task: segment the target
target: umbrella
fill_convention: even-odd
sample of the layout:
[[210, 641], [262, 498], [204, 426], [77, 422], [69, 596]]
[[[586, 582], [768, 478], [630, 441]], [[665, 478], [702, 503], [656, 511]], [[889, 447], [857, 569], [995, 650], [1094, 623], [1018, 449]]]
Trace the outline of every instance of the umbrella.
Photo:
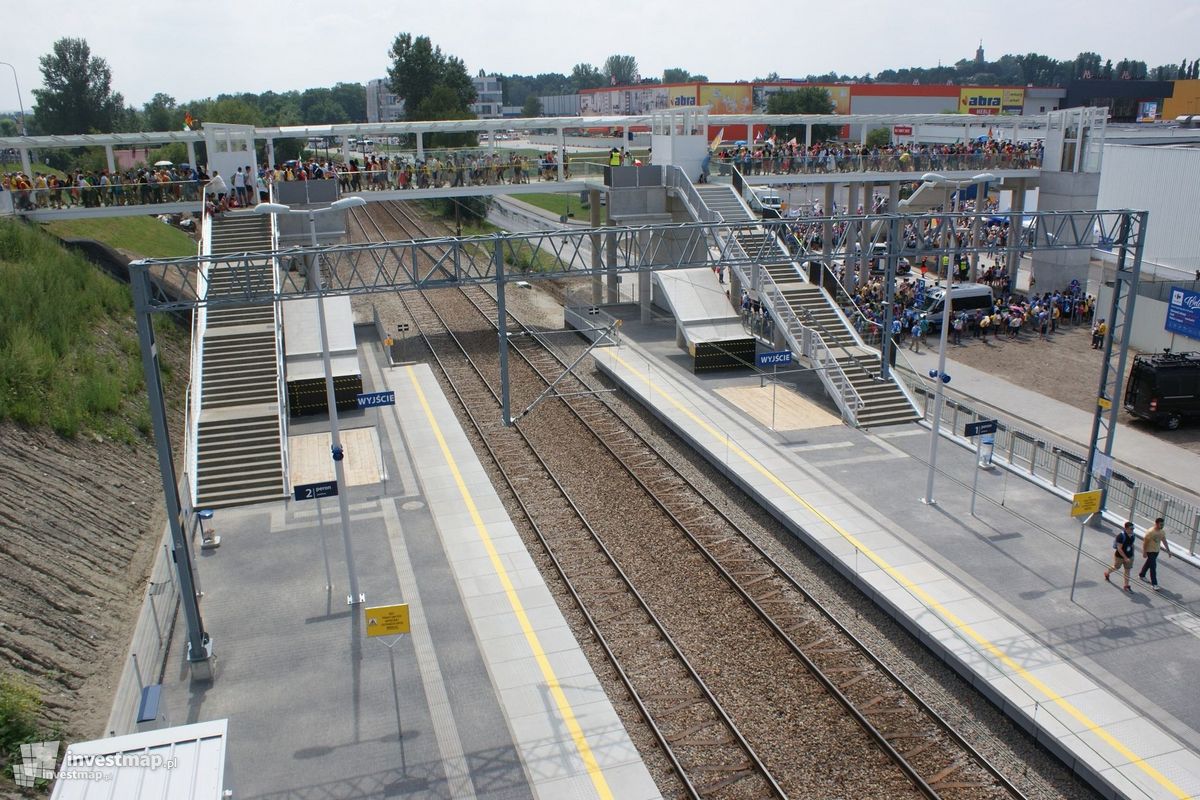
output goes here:
[[166, 160], [162, 160], [155, 163], [154, 164], [155, 167], [166, 167], [173, 166], [173, 162]]

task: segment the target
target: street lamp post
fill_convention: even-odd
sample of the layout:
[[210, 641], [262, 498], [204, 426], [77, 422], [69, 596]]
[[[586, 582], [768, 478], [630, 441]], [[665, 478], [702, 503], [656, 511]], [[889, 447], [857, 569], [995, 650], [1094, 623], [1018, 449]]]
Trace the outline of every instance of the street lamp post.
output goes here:
[[354, 562], [350, 524], [348, 486], [345, 479], [344, 460], [344, 451], [341, 443], [325, 311], [324, 307], [323, 282], [316, 248], [318, 244], [316, 228], [316, 215], [343, 210], [367, 204], [362, 197], [350, 196], [341, 199], [324, 208], [301, 210], [294, 210], [287, 205], [275, 203], [262, 203], [255, 206], [254, 212], [260, 214], [278, 214], [307, 217], [311, 244], [314, 251], [308, 267], [307, 281], [309, 290], [315, 290], [316, 294], [327, 404], [330, 419], [331, 451], [338, 490], [338, 498], [343, 540], [349, 579], [348, 605], [365, 602], [365, 596], [359, 590]]
[[957, 191], [968, 185], [985, 183], [996, 178], [990, 173], [982, 173], [965, 180], [953, 180], [934, 173], [927, 173], [922, 176], [924, 183], [951, 187], [955, 189], [947, 222], [949, 226], [949, 264], [943, 290], [941, 328], [939, 340], [940, 351], [937, 371], [929, 373], [935, 381], [935, 406], [931, 429], [926, 490], [923, 502], [929, 505], [937, 504], [934, 495], [934, 482], [936, 470], [937, 449], [940, 436], [940, 426], [944, 402], [944, 387], [949, 379], [945, 372], [948, 343], [948, 332], [951, 322], [952, 292], [952, 271], [956, 265], [957, 231], [955, 217], [957, 210]]
[[16, 69], [11, 63], [0, 61], [0, 65], [8, 66], [13, 73], [14, 81], [16, 88], [21, 120], [21, 135], [26, 137], [27, 133], [25, 114]]

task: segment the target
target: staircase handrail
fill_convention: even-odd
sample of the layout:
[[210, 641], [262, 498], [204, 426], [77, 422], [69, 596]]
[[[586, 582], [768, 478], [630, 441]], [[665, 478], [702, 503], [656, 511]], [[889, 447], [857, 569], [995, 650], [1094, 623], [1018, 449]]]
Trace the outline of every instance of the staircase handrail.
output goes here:
[[[815, 330], [821, 337], [823, 346], [830, 351], [840, 350], [842, 356], [851, 360], [868, 374], [872, 374], [872, 370], [862, 363], [860, 355], [854, 352], [845, 345], [841, 344], [830, 345], [826, 338], [832, 339], [837, 338], [827, 328], [814, 318], [810, 323], [801, 323], [807, 328]], [[776, 226], [763, 226], [766, 234], [784, 258], [796, 268], [798, 274], [803, 275], [792, 255], [779, 239], [776, 230]], [[846, 325], [845, 328], [856, 345], [864, 349], [869, 349], [852, 325]], [[775, 285], [774, 278], [768, 273], [764, 273], [761, 277], [761, 282]], [[824, 289], [810, 281], [808, 282], [825, 295]], [[831, 298], [831, 307], [837, 310], [836, 301]], [[831, 277], [837, 282], [836, 276], [831, 273]], [[844, 289], [839, 281], [838, 286]], [[792, 310], [789, 303], [788, 308]]]
[[[191, 505], [198, 503], [198, 427], [202, 406], [203, 360], [204, 340], [207, 324], [207, 305], [201, 302], [192, 310], [191, 355], [188, 384], [185, 399], [185, 413], [184, 452], [186, 485], [191, 494]], [[211, 254], [212, 233], [211, 229], [212, 219], [208, 213], [207, 204], [200, 202], [200, 240], [197, 246], [197, 255], [202, 258]], [[198, 300], [206, 296], [211, 266], [209, 261], [201, 260], [194, 290]]]
[[[772, 279], [768, 274], [764, 289], [776, 318], [785, 323], [784, 330], [795, 339], [794, 326], [807, 336], [798, 341], [800, 354], [815, 361], [819, 365], [818, 376], [834, 395], [841, 398], [841, 409], [850, 424], [857, 425], [858, 412], [864, 407], [864, 402], [837, 360], [821, 333], [799, 319]], [[745, 250], [731, 233], [725, 240], [727, 254], [731, 249], [738, 251], [733, 254], [738, 261], [748, 260]], [[739, 263], [731, 267], [743, 285], [749, 284], [743, 265]], [[805, 346], [807, 340], [813, 346]]]
[[[288, 436], [289, 408], [287, 400], [284, 349], [284, 337], [281, 300], [277, 299], [281, 296], [283, 281], [279, 258], [273, 255], [271, 263], [274, 297], [273, 310], [276, 365], [276, 386], [279, 426], [282, 473], [285, 494], [291, 494], [289, 459]], [[269, 214], [271, 251], [278, 252], [279, 246], [278, 214]], [[268, 185], [268, 202], [275, 203], [274, 183]]]
[[[821, 331], [801, 320], [783, 295], [781, 290], [768, 275], [759, 294], [766, 295], [777, 318], [786, 323], [785, 330], [792, 334], [794, 326], [811, 341], [812, 346], [808, 347], [804, 338], [799, 341], [801, 354], [817, 362], [819, 367], [818, 376], [836, 394], [842, 398], [842, 408], [850, 423], [856, 425], [858, 414], [866, 403], [853, 385], [834, 352], [834, 348], [829, 345]], [[739, 269], [739, 277], [745, 278]]]
[[710, 223], [719, 223], [724, 221], [723, 215], [709, 208], [691, 181], [681, 167], [674, 165], [667, 165], [665, 172], [666, 187], [671, 191], [683, 202], [691, 215], [696, 221]]
[[[882, 323], [868, 318], [858, 305], [857, 301], [837, 276], [835, 272], [829, 272], [829, 276], [844, 295], [848, 298], [856, 316], [861, 317], [867, 324], [880, 329], [880, 344], [879, 348], [881, 369], [883, 356], [882, 337], [886, 334], [882, 329]], [[916, 400], [906, 382], [897, 376], [893, 382], [912, 405], [916, 408]], [[907, 368], [916, 375], [921, 374], [913, 368], [907, 357], [894, 348], [898, 358], [903, 359]], [[866, 349], [877, 349], [864, 343], [861, 345]], [[855, 330], [856, 338], [861, 339]], [[849, 327], [854, 330], [853, 326]]]

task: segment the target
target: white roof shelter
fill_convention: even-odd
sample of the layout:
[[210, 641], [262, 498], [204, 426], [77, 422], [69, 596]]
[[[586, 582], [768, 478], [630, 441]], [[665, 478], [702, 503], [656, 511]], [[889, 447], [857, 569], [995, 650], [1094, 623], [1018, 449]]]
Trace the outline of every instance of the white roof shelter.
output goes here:
[[53, 789], [51, 800], [221, 800], [224, 796], [224, 776], [228, 720], [222, 719], [73, 744], [69, 746]]

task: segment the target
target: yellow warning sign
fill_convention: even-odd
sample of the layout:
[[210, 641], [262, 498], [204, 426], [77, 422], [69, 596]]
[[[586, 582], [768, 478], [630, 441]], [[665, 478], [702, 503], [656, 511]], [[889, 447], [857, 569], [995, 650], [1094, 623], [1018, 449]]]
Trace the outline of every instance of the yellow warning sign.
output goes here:
[[1102, 490], [1093, 490], [1091, 491], [1075, 493], [1073, 496], [1071, 516], [1083, 516], [1096, 513], [1100, 510]]
[[384, 339], [384, 343], [386, 347], [390, 347], [394, 345], [394, 341], [392, 337], [388, 337]]
[[405, 603], [393, 605], [370, 607], [364, 610], [366, 625], [366, 632], [369, 637], [406, 634], [410, 633], [409, 605]]
[[1112, 406], [1112, 402], [1108, 399], [1103, 397], [1098, 397], [1098, 405], [1101, 409], [1105, 410], [1109, 410]]

